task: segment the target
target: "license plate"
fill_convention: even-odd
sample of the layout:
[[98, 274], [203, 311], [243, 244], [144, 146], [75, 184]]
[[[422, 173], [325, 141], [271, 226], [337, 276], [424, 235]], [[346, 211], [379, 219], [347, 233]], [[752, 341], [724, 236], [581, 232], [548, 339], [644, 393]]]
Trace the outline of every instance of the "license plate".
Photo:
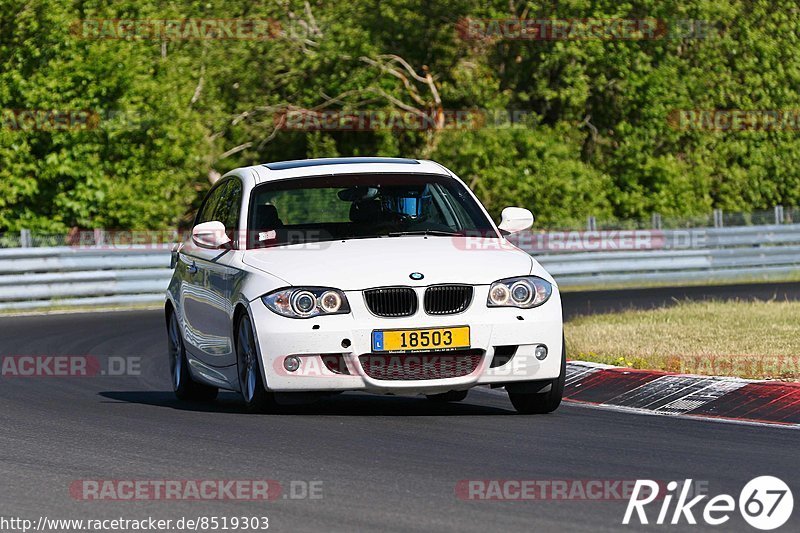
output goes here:
[[470, 331], [468, 326], [461, 327], [393, 330], [372, 331], [372, 347], [374, 352], [389, 352], [423, 350], [434, 350], [438, 351], [462, 348], [468, 348], [470, 344]]

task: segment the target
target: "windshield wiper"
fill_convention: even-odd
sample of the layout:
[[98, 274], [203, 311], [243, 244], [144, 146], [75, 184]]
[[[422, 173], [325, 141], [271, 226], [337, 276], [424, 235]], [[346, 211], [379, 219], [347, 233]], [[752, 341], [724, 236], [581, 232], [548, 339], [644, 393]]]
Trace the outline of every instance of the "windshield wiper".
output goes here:
[[456, 232], [449, 231], [435, 230], [428, 229], [428, 230], [407, 231], [403, 231], [391, 232], [387, 234], [389, 237], [410, 236], [416, 235], [447, 236], [463, 236], [463, 234]]

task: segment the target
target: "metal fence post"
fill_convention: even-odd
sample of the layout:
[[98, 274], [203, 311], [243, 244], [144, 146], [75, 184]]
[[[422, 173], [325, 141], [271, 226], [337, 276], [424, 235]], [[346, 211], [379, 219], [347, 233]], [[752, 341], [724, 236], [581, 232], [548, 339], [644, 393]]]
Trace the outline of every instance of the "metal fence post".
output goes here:
[[104, 230], [100, 229], [94, 229], [93, 233], [94, 235], [94, 245], [98, 247], [99, 247], [105, 244], [105, 234]]
[[662, 229], [662, 218], [660, 214], [658, 213], [653, 213], [652, 216], [652, 229], [658, 229], [658, 230]]
[[33, 246], [32, 239], [31, 230], [27, 229], [20, 229], [20, 248], [29, 248]]
[[778, 225], [783, 223], [784, 217], [784, 207], [781, 205], [776, 205], [774, 208], [775, 224]]
[[713, 218], [714, 220], [713, 224], [715, 228], [722, 228], [723, 226], [723, 213], [722, 209], [714, 209], [713, 214]]
[[595, 231], [597, 230], [597, 226], [596, 217], [592, 216], [589, 216], [587, 220], [587, 230], [591, 231]]

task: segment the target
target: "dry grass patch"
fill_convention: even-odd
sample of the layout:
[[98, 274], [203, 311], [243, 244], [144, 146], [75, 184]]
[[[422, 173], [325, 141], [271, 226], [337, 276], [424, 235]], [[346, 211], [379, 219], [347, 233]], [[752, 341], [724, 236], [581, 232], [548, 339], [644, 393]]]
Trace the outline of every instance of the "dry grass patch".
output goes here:
[[800, 302], [711, 301], [707, 302], [681, 302], [673, 306], [645, 311], [636, 311], [580, 317], [565, 323], [568, 355], [571, 359], [584, 360], [638, 368], [649, 368], [677, 372], [710, 375], [726, 375], [750, 378], [800, 379]]

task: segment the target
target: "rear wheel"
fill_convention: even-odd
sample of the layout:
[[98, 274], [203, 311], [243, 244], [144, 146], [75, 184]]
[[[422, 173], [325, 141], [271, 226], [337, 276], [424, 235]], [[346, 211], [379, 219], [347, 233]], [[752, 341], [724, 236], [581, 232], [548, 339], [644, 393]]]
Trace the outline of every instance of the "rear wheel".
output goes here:
[[175, 312], [170, 310], [168, 321], [168, 345], [170, 369], [170, 374], [174, 393], [178, 399], [186, 401], [209, 401], [215, 399], [218, 393], [218, 388], [199, 383], [193, 380], [189, 371], [182, 337]]
[[237, 366], [241, 395], [249, 412], [271, 412], [276, 406], [273, 393], [267, 391], [263, 382], [260, 364], [260, 359], [256, 345], [252, 325], [247, 315], [241, 315], [237, 325]]
[[523, 414], [545, 414], [555, 411], [559, 406], [561, 402], [565, 385], [566, 367], [566, 354], [564, 341], [562, 345], [561, 368], [559, 377], [551, 381], [549, 391], [541, 393], [522, 393], [508, 392], [510, 401], [518, 413]]
[[450, 391], [443, 393], [430, 395], [426, 395], [427, 399], [431, 401], [439, 403], [452, 402], [456, 402], [464, 400], [468, 394], [468, 390], [464, 390], [462, 391]]

